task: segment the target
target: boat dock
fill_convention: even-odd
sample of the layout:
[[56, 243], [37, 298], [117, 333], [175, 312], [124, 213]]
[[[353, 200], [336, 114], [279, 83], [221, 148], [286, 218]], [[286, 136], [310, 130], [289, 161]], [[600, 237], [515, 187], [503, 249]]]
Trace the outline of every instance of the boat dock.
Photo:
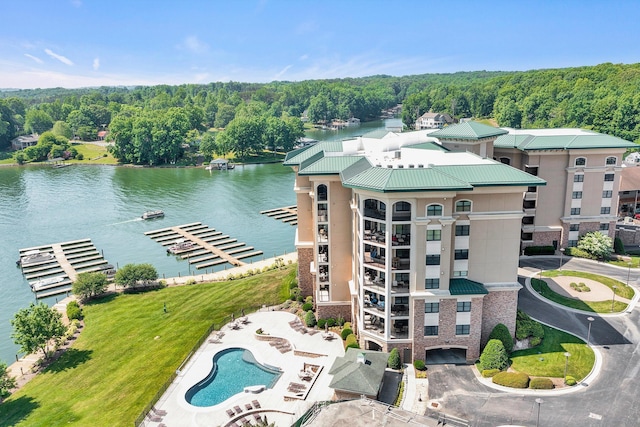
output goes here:
[[294, 206], [290, 206], [261, 211], [260, 214], [262, 214], [277, 220], [281, 220], [282, 222], [287, 223], [293, 226], [297, 224], [297, 205], [292, 205]]
[[144, 234], [164, 246], [169, 247], [179, 243], [191, 242], [192, 246], [172, 252], [199, 269], [225, 264], [230, 264], [234, 266], [241, 266], [247, 264], [240, 259], [262, 255], [263, 252], [245, 244], [199, 222], [197, 222], [145, 232]]
[[32, 247], [18, 250], [20, 259], [35, 252], [52, 256], [41, 260], [21, 265], [22, 272], [31, 287], [37, 298], [43, 298], [54, 295], [62, 294], [71, 291], [72, 284], [76, 279], [79, 272], [92, 272], [104, 270], [108, 263], [89, 238], [78, 240]]

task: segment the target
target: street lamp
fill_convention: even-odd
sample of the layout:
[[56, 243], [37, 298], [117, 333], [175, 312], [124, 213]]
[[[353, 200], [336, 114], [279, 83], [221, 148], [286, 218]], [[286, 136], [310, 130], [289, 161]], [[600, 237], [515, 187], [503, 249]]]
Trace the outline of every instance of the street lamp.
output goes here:
[[537, 418], [536, 427], [540, 426], [539, 425], [540, 411], [540, 407], [543, 402], [544, 402], [543, 399], [539, 398], [535, 399], [535, 401], [538, 405]]
[[589, 322], [588, 327], [587, 344], [588, 347], [590, 343], [590, 332], [592, 323], [595, 319], [591, 316], [587, 318], [588, 322]]
[[615, 285], [612, 286], [613, 294], [612, 301], [611, 312], [615, 311], [614, 310], [615, 299], [617, 286]]
[[568, 360], [571, 355], [569, 352], [565, 352], [564, 354], [565, 358], [565, 362], [564, 377], [564, 383], [566, 384], [567, 371], [568, 365]]
[[565, 250], [564, 248], [560, 248], [560, 264], [559, 269], [561, 269], [563, 264], [563, 255]]

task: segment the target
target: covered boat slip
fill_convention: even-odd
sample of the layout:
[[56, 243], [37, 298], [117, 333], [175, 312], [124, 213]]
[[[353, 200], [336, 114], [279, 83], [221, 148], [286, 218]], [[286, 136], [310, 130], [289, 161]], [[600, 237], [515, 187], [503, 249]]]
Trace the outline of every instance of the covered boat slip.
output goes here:
[[75, 281], [78, 273], [102, 271], [108, 263], [94, 245], [89, 238], [72, 241], [36, 246], [19, 250], [20, 261], [29, 258], [29, 261], [20, 263], [23, 274], [34, 292], [37, 299], [69, 292], [73, 281]]
[[295, 205], [290, 206], [272, 209], [262, 211], [259, 213], [272, 218], [289, 224], [293, 226], [297, 224], [297, 206]]
[[[144, 234], [164, 246], [176, 249], [171, 252], [192, 264], [198, 269], [216, 266], [228, 263], [234, 266], [240, 266], [246, 263], [240, 260], [264, 254], [259, 250], [255, 251], [254, 247], [248, 246], [236, 239], [222, 233], [199, 222], [192, 223], [145, 232]], [[181, 245], [189, 241], [194, 245], [181, 249], [176, 245]]]

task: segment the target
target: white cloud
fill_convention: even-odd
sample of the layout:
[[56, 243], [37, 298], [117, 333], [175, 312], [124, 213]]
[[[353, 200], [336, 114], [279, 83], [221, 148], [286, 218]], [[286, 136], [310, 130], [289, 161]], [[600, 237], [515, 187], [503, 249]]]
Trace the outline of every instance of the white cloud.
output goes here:
[[300, 61], [304, 61], [308, 59], [309, 57], [309, 55], [307, 54], [303, 54], [303, 55], [299, 57], [299, 58]]
[[273, 80], [280, 80], [280, 79], [292, 66], [293, 65], [288, 65], [285, 67], [279, 72], [274, 76]]
[[100, 67], [100, 60], [97, 56], [93, 61], [93, 65], [92, 65], [94, 70], [97, 71]]
[[71, 66], [75, 64], [72, 61], [65, 57], [61, 55], [55, 53], [49, 49], [44, 49], [45, 53], [55, 59], [65, 64]]
[[24, 53], [26, 54], [23, 55], [33, 60], [39, 64], [43, 64], [43, 61], [39, 58], [35, 56], [28, 54]]
[[199, 40], [197, 36], [188, 36], [183, 40], [182, 47], [187, 50], [193, 53], [200, 54], [206, 52], [208, 49], [208, 45], [200, 40]]

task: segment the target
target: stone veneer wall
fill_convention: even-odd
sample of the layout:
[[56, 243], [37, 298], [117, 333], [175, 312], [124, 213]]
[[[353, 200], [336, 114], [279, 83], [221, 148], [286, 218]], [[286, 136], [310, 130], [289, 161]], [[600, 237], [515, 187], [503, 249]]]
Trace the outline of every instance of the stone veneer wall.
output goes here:
[[414, 319], [413, 342], [413, 360], [419, 359], [426, 360], [426, 350], [442, 348], [466, 348], [466, 358], [468, 363], [473, 363], [480, 356], [480, 345], [483, 316], [483, 297], [472, 298], [471, 304], [470, 335], [460, 336], [455, 335], [457, 311], [457, 299], [441, 299], [439, 309], [438, 336], [424, 336], [424, 300], [416, 299], [413, 304]]
[[522, 244], [522, 248], [533, 246], [552, 246], [554, 240], [558, 240], [558, 249], [560, 246], [561, 236], [561, 232], [559, 229], [558, 231], [536, 232], [533, 233], [533, 242], [527, 242]]
[[316, 309], [316, 315], [317, 319], [335, 318], [336, 319], [341, 316], [345, 319], [345, 321], [351, 322], [351, 306], [349, 302], [343, 303], [336, 303], [324, 304], [326, 303], [317, 304]]
[[517, 312], [518, 292], [517, 288], [512, 290], [494, 291], [485, 296], [484, 301], [484, 308], [482, 318], [482, 334], [481, 345], [484, 346], [488, 340], [488, 337], [495, 326], [500, 323], [504, 324], [508, 329], [512, 337], [515, 337], [516, 317]]
[[298, 285], [300, 288], [303, 296], [313, 296], [314, 300], [316, 299], [314, 292], [314, 281], [315, 277], [310, 273], [310, 264], [314, 260], [312, 248], [297, 248], [298, 258]]
[[625, 246], [640, 245], [640, 232], [640, 228], [632, 229], [617, 229], [614, 236], [620, 238]]

